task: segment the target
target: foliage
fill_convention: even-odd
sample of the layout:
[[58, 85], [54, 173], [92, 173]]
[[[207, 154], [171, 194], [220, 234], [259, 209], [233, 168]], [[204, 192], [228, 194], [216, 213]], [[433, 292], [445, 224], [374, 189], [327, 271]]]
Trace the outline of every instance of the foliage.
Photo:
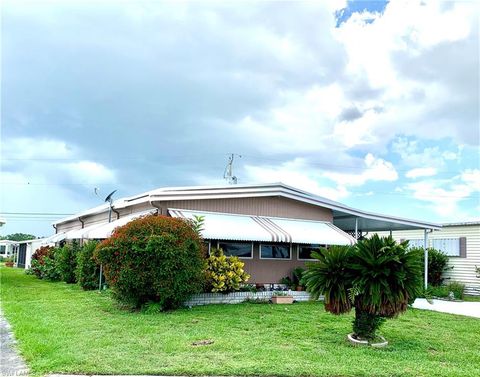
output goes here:
[[307, 263], [308, 270], [303, 274], [307, 289], [315, 299], [324, 294], [326, 310], [334, 314], [348, 313], [354, 306], [356, 317], [353, 324], [355, 335], [367, 339], [373, 339], [378, 328], [383, 322], [382, 318], [392, 318], [405, 311], [409, 303], [412, 303], [421, 292], [422, 279], [421, 270], [421, 254], [416, 250], [407, 250], [408, 242], [396, 243], [392, 237], [380, 237], [376, 234], [370, 238], [359, 241], [355, 246], [335, 246], [312, 253], [312, 257], [318, 261]]
[[475, 269], [477, 277], [478, 278], [480, 278], [480, 267], [476, 266], [475, 265]]
[[11, 234], [1, 237], [0, 238], [2, 240], [21, 241], [23, 241], [30, 240], [38, 238], [35, 236], [30, 234], [20, 233], [13, 233], [15, 234]]
[[[416, 377], [478, 377], [478, 338], [480, 323], [478, 319], [424, 310], [410, 310], [399, 320], [387, 322], [382, 329], [390, 342], [389, 349], [359, 349], [350, 345], [339, 335], [349, 332], [353, 315], [334, 316], [324, 311], [322, 302], [303, 302], [288, 306], [249, 303], [233, 305], [207, 305], [152, 315], [121, 310], [108, 294], [80, 290], [79, 286], [47, 282], [25, 275], [21, 269], [0, 268], [2, 312], [15, 330], [19, 351], [25, 355], [33, 355], [27, 359], [31, 377], [55, 374], [110, 375], [269, 376], [275, 375], [287, 377], [304, 376], [320, 377], [335, 376]], [[206, 347], [192, 347], [191, 343], [202, 339], [214, 339], [216, 344]]]
[[376, 334], [377, 331], [380, 327], [385, 321], [385, 318], [377, 315], [366, 312], [360, 311], [357, 314], [357, 311], [353, 323], [353, 331], [356, 336], [361, 339], [367, 339], [374, 340], [372, 334]]
[[56, 259], [55, 261], [56, 253], [57, 249], [53, 247], [49, 246], [42, 246], [32, 255], [31, 268], [33, 272], [38, 278], [43, 279], [55, 281], [62, 279], [56, 265]]
[[196, 232], [199, 237], [201, 237], [201, 232], [202, 232], [204, 228], [203, 229], [205, 219], [204, 216], [202, 216], [194, 215], [194, 218], [191, 222], [193, 230]]
[[93, 290], [97, 288], [99, 284], [100, 267], [97, 263], [94, 258], [94, 251], [98, 244], [98, 241], [89, 241], [84, 244], [77, 253], [76, 268], [75, 272], [77, 283], [85, 290]]
[[273, 297], [283, 297], [288, 296], [288, 292], [284, 291], [273, 291], [272, 296]]
[[421, 254], [416, 251], [407, 250], [408, 242], [396, 243], [392, 237], [380, 237], [376, 234], [372, 237], [356, 243], [350, 267], [354, 276], [353, 285], [359, 287], [361, 293], [355, 298], [355, 308], [365, 312], [389, 318], [394, 317], [406, 310], [408, 304], [413, 302], [421, 292], [422, 277], [421, 262]]
[[353, 276], [349, 266], [353, 251], [350, 246], [337, 246], [333, 245], [327, 249], [322, 248], [312, 253], [312, 257], [317, 262], [306, 262], [307, 270], [303, 275], [303, 280], [313, 299], [317, 300], [323, 295], [326, 310], [334, 314], [340, 314], [349, 312], [352, 307], [352, 303], [348, 296], [348, 291], [352, 286]]
[[[441, 286], [444, 280], [443, 275], [447, 270], [453, 269], [453, 266], [448, 266], [449, 258], [445, 253], [439, 250], [432, 248], [428, 248], [428, 284], [436, 287]], [[410, 248], [423, 255], [425, 249], [421, 247], [416, 247], [414, 248]], [[424, 257], [422, 257], [422, 271], [424, 268]]]
[[465, 285], [458, 282], [451, 282], [446, 285], [438, 286], [429, 286], [425, 293], [426, 293], [426, 296], [444, 298], [449, 298], [452, 292], [453, 294], [453, 298], [459, 300], [463, 300], [464, 296]]
[[205, 269], [206, 277], [207, 289], [213, 292], [219, 292], [226, 293], [240, 290], [240, 285], [247, 282], [250, 277], [243, 269], [244, 263], [237, 257], [231, 256], [229, 257], [225, 256], [222, 249], [212, 249], [211, 254], [207, 260], [206, 271]]
[[75, 273], [77, 265], [77, 255], [80, 249], [79, 243], [76, 240], [71, 243], [65, 243], [63, 247], [58, 248], [55, 254], [56, 265], [59, 273], [63, 281], [69, 284], [76, 283], [76, 278]]
[[111, 237], [97, 246], [94, 256], [97, 262], [103, 264], [103, 270], [107, 281], [113, 292], [115, 298], [122, 303], [138, 308], [150, 301], [159, 303], [163, 310], [178, 308], [195, 293], [200, 292], [204, 282], [204, 257], [202, 253], [201, 240], [189, 222], [182, 219], [152, 215], [134, 220], [123, 226], [116, 229]]
[[280, 284], [284, 285], [288, 288], [292, 290], [296, 287], [291, 277], [290, 276], [286, 276], [286, 277], [281, 278], [279, 282]]
[[297, 267], [293, 269], [293, 283], [295, 287], [296, 288], [303, 285], [303, 281], [302, 280], [305, 269], [301, 267]]

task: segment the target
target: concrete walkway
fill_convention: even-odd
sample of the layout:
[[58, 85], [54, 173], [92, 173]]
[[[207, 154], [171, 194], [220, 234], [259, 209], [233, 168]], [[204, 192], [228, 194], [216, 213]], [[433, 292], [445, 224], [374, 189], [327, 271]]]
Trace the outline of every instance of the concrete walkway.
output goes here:
[[480, 302], [460, 302], [440, 300], [434, 299], [432, 305], [425, 299], [416, 299], [413, 305], [414, 308], [421, 309], [436, 311], [446, 313], [455, 314], [473, 317], [480, 318]]
[[15, 340], [9, 324], [4, 317], [0, 309], [0, 376], [24, 376], [28, 375], [28, 369], [24, 361], [15, 349]]

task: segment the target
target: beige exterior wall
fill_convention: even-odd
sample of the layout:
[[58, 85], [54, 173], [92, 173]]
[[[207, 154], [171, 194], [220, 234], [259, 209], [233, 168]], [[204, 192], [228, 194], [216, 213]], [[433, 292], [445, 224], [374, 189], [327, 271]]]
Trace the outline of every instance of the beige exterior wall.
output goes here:
[[326, 221], [333, 222], [333, 215], [331, 210], [326, 208], [321, 207], [286, 198], [276, 197], [265, 197], [263, 198], [254, 197], [250, 198], [188, 200], [177, 201], [155, 202], [154, 204], [161, 208], [161, 213], [166, 214], [168, 208], [229, 213], [233, 213], [251, 215], [279, 217]]
[[[454, 267], [446, 273], [446, 277], [453, 281], [457, 281], [465, 284], [467, 294], [473, 294], [480, 295], [480, 278], [476, 278], [475, 266], [480, 267], [480, 224], [474, 225], [450, 226], [444, 226], [442, 230], [429, 233], [429, 239], [440, 238], [455, 238], [466, 237], [466, 258], [458, 257], [449, 257], [449, 265]], [[396, 240], [407, 239], [423, 239], [423, 230], [417, 230], [415, 231], [397, 231], [392, 234]], [[379, 234], [384, 235], [389, 234], [384, 232]]]
[[292, 277], [292, 272], [294, 268], [299, 267], [305, 268], [305, 260], [298, 260], [297, 255], [297, 245], [291, 245], [291, 260], [284, 260], [280, 259], [276, 260], [270, 259], [260, 259], [260, 243], [254, 241], [253, 246], [253, 259], [241, 258], [239, 259], [245, 264], [244, 269], [250, 276], [248, 283], [257, 284], [278, 284], [281, 278], [288, 276]]

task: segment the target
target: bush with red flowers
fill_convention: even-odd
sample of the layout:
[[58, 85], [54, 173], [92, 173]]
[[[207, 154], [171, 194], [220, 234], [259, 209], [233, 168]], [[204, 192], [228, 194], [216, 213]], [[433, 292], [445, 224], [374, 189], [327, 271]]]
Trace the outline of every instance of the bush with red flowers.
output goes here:
[[201, 291], [204, 283], [204, 274], [205, 258], [203, 254], [201, 240], [198, 234], [193, 228], [192, 223], [182, 219], [151, 215], [130, 222], [124, 226], [117, 228], [111, 237], [99, 244], [94, 253], [97, 262], [102, 264], [105, 277], [114, 294], [115, 298], [120, 302], [138, 309], [148, 302], [155, 302], [164, 310], [168, 310], [178, 308], [194, 294]]
[[38, 249], [35, 252], [32, 256], [31, 267], [32, 272], [39, 278], [53, 281], [60, 280], [60, 274], [57, 269], [55, 258], [56, 248], [49, 246], [43, 246]]

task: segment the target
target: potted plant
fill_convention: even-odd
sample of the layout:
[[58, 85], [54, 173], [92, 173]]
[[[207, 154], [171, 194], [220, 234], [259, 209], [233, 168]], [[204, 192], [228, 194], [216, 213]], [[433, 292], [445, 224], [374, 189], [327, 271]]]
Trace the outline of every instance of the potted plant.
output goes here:
[[12, 257], [7, 257], [5, 260], [5, 266], [8, 267], [12, 267], [14, 266], [14, 262]]
[[320, 295], [324, 296], [325, 309], [333, 314], [347, 313], [355, 308], [355, 318], [353, 324], [353, 333], [349, 334], [348, 338], [351, 343], [357, 345], [363, 344], [380, 347], [389, 344], [376, 332], [387, 318], [393, 318], [406, 311], [408, 307], [422, 291], [422, 256], [416, 249], [408, 250], [408, 241], [397, 243], [390, 237], [380, 237], [376, 234], [370, 238], [359, 241], [355, 246], [333, 246], [328, 249], [321, 249], [311, 255], [318, 261], [307, 264], [308, 268], [304, 275], [306, 286], [313, 299], [318, 299]]
[[289, 295], [287, 292], [283, 291], [274, 291], [272, 295], [272, 303], [275, 304], [292, 304], [293, 302], [293, 296]]

